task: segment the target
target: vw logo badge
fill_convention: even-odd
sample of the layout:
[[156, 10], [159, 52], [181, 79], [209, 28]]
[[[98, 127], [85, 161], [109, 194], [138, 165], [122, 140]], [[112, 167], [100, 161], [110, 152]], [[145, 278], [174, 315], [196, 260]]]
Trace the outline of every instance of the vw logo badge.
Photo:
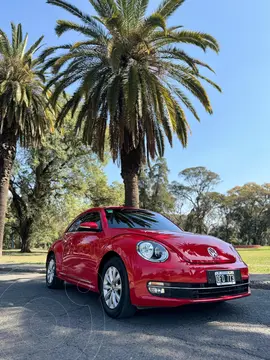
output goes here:
[[208, 251], [209, 255], [214, 258], [216, 258], [218, 255], [217, 251], [214, 249], [210, 247], [209, 246]]

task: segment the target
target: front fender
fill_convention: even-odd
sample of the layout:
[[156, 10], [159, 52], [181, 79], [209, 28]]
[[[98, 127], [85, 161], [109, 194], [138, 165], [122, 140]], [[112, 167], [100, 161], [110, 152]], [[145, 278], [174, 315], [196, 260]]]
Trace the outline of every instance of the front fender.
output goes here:
[[[181, 262], [177, 253], [166, 247], [169, 252], [169, 257], [165, 262], [157, 263], [151, 262], [142, 258], [137, 252], [137, 244], [144, 239], [138, 234], [131, 233], [129, 234], [125, 234], [118, 236], [113, 239], [112, 246], [113, 251], [117, 253], [122, 259], [126, 267], [129, 281], [131, 302], [134, 304], [138, 304], [138, 299], [147, 291], [146, 289], [147, 279], [169, 279], [174, 276], [178, 278], [179, 276], [179, 271], [182, 271], [185, 266], [185, 263]], [[158, 241], [148, 236], [147, 239], [157, 242]]]
[[142, 274], [142, 266], [146, 265], [146, 261], [139, 256], [137, 252], [137, 245], [142, 239], [141, 235], [133, 234], [124, 234], [118, 236], [113, 239], [112, 244], [112, 250], [120, 256], [125, 265], [127, 271], [129, 283], [130, 290], [130, 294], [132, 303], [135, 303], [136, 296], [135, 293], [135, 289], [136, 283], [140, 278]]
[[47, 262], [49, 254], [52, 252], [54, 253], [56, 261], [57, 266], [56, 268], [57, 276], [59, 271], [61, 272], [62, 268], [63, 249], [63, 245], [62, 240], [56, 240], [51, 246], [48, 251], [47, 259], [46, 262]]

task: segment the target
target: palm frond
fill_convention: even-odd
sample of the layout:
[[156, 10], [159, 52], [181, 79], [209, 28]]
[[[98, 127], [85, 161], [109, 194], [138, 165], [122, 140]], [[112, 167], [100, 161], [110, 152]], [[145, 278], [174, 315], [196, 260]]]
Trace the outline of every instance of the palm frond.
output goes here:
[[194, 107], [191, 102], [188, 98], [183, 91], [176, 87], [177, 86], [170, 85], [170, 87], [172, 90], [183, 103], [187, 108], [194, 116], [199, 122], [200, 120], [200, 119]]
[[129, 68], [129, 69], [127, 85], [127, 90], [126, 94], [127, 98], [127, 110], [129, 121], [129, 128], [133, 131], [135, 131], [136, 127], [136, 109], [138, 97], [139, 79], [138, 69], [135, 64]]
[[17, 30], [17, 26], [13, 23], [11, 23], [12, 33], [12, 44], [13, 52], [18, 46]]
[[182, 50], [179, 49], [175, 47], [170, 47], [166, 49], [162, 49], [158, 52], [160, 53], [162, 58], [173, 59], [179, 60], [184, 62], [188, 65], [196, 72], [198, 72], [198, 70], [196, 64], [196, 60], [191, 57]]
[[149, 0], [137, 0], [139, 1], [135, 1], [134, 12], [135, 19], [138, 21], [144, 18], [146, 14], [146, 12], [149, 2]]
[[203, 106], [209, 114], [213, 111], [206, 91], [202, 84], [204, 81], [220, 91], [220, 87], [200, 73], [202, 67], [214, 72], [209, 65], [189, 55], [187, 51], [182, 49], [181, 45], [192, 45], [205, 51], [209, 49], [219, 52], [219, 45], [215, 38], [202, 32], [186, 30], [180, 25], [167, 27], [167, 20], [184, 2], [184, 0], [163, 0], [157, 10], [151, 15], [145, 15], [149, 0], [88, 0], [98, 15], [89, 16], [64, 0], [48, 0], [49, 3], [63, 8], [83, 22], [77, 23], [59, 19], [56, 31], [59, 36], [70, 30], [75, 31], [86, 38], [72, 44], [48, 49], [41, 54], [41, 61], [47, 59], [42, 71], [52, 68], [54, 74], [48, 83], [49, 87], [54, 89], [51, 101], [54, 105], [62, 94], [72, 83], [75, 87], [75, 91], [67, 100], [59, 117], [61, 123], [68, 114], [77, 115], [76, 131], [82, 131], [84, 141], [102, 158], [104, 150], [106, 127], [108, 128], [111, 154], [114, 161], [120, 158], [122, 153], [138, 149], [141, 161], [164, 154], [164, 138], [166, 137], [172, 147], [174, 132], [184, 147], [188, 143], [189, 126], [182, 106], [199, 121], [199, 117], [193, 104], [186, 93], [191, 93]]
[[41, 36], [29, 49], [25, 54], [25, 56], [26, 58], [35, 54], [40, 48], [40, 46], [44, 38], [44, 36]]
[[87, 24], [97, 26], [96, 22], [95, 21], [92, 17], [85, 13], [80, 10], [80, 9], [66, 1], [62, 0], [47, 0], [47, 3], [55, 6], [60, 7], [67, 11], [73, 15], [77, 17], [82, 21]]
[[217, 42], [214, 38], [209, 35], [204, 33], [191, 31], [187, 30], [182, 30], [180, 31], [167, 31], [167, 33], [163, 32], [154, 32], [150, 40], [152, 42], [158, 47], [162, 47], [173, 43], [178, 44], [182, 43], [194, 45], [199, 47], [205, 51], [208, 47], [209, 48], [219, 53], [219, 47]]
[[6, 34], [3, 30], [0, 29], [0, 53], [4, 56], [8, 56], [12, 54], [12, 51], [10, 43], [8, 38]]
[[197, 59], [193, 59], [193, 60], [195, 64], [206, 68], [212, 72], [215, 73], [215, 71], [207, 64]]
[[201, 79], [202, 79], [211, 85], [220, 92], [222, 92], [222, 91], [221, 87], [214, 82], [208, 78], [199, 74], [196, 75]]
[[18, 56], [19, 54], [21, 58], [21, 60], [23, 59], [25, 55], [25, 51], [27, 46], [28, 40], [28, 35], [27, 32], [23, 40], [19, 45], [17, 49]]
[[75, 75], [71, 74], [71, 75], [66, 77], [55, 84], [55, 89], [53, 93], [51, 98], [51, 102], [53, 105], [55, 107], [59, 99], [59, 98], [63, 93], [65, 89], [74, 83], [75, 83], [80, 79], [81, 75]]
[[57, 35], [60, 36], [64, 33], [68, 31], [75, 31], [88, 36], [95, 38], [103, 37], [104, 36], [104, 32], [94, 27], [86, 26], [74, 23], [74, 22], [63, 20], [58, 20], [55, 29]]
[[100, 41], [94, 40], [86, 40], [88, 41], [83, 41], [77, 42], [72, 45], [72, 49], [76, 49], [82, 46], [86, 46], [93, 45], [98, 46], [102, 46], [104, 45], [100, 44]]
[[220, 50], [219, 44], [218, 43], [216, 39], [212, 36], [208, 34], [204, 33], [200, 33], [201, 36], [208, 44], [207, 48], [208, 47], [218, 53]]
[[104, 18], [110, 18], [118, 14], [118, 10], [114, 0], [89, 0], [89, 1], [99, 15], [100, 16]]
[[158, 13], [154, 13], [146, 19], [143, 26], [142, 27], [141, 32], [142, 36], [146, 37], [150, 31], [152, 31], [156, 29], [156, 28], [160, 28], [163, 29], [164, 32], [166, 32], [166, 22], [162, 15]]
[[72, 48], [72, 44], [67, 44], [58, 46], [50, 47], [46, 49], [41, 53], [39, 57], [44, 60], [49, 56], [51, 55], [58, 50], [67, 50]]
[[201, 84], [197, 79], [196, 77], [189, 74], [180, 73], [174, 72], [173, 77], [174, 77], [197, 98], [201, 103], [209, 114], [212, 114], [213, 112], [208, 96], [205, 90]]
[[0, 51], [1, 55], [0, 60], [0, 132], [7, 128], [12, 129], [15, 137], [20, 143], [23, 146], [37, 145], [40, 141], [43, 134], [49, 127], [55, 116], [55, 112], [51, 105], [48, 92], [44, 91], [44, 87], [45, 77], [40, 68], [41, 63], [39, 58], [34, 58], [34, 53], [41, 44], [43, 37], [39, 39], [26, 51], [28, 40], [28, 35], [23, 37], [22, 26], [20, 25], [11, 24], [11, 36], [12, 40], [10, 43], [6, 34], [0, 29]]
[[18, 24], [17, 29], [17, 46], [21, 43], [23, 38], [22, 31], [22, 25], [20, 24]]
[[161, 14], [165, 19], [169, 17], [171, 15], [183, 4], [185, 0], [163, 0], [163, 1], [159, 7], [158, 6], [157, 12]]
[[179, 139], [183, 146], [184, 147], [188, 146], [187, 145], [188, 139], [188, 133], [189, 127], [184, 112], [180, 106], [176, 104], [176, 133]]
[[114, 118], [118, 104], [118, 99], [120, 91], [121, 83], [121, 79], [120, 75], [116, 75], [108, 87], [107, 98], [108, 108], [110, 113], [110, 117], [113, 118]]

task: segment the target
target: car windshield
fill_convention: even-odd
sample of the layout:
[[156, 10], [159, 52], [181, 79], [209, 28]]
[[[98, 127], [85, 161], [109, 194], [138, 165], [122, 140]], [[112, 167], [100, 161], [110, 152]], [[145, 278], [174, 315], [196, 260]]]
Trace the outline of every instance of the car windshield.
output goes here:
[[112, 228], [120, 228], [124, 229], [129, 228], [138, 229], [142, 229], [159, 230], [175, 232], [182, 232], [182, 230], [174, 224], [168, 219], [160, 214], [144, 210], [120, 209], [106, 209], [106, 215], [109, 227]]

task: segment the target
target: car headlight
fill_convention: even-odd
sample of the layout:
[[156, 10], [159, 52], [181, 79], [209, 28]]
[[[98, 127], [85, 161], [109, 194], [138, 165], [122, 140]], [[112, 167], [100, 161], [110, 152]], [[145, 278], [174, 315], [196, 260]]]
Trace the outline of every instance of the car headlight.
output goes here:
[[168, 259], [169, 255], [169, 254], [165, 247], [162, 245], [153, 241], [149, 241], [145, 240], [146, 241], [142, 241], [137, 244], [137, 251], [140, 256], [146, 260], [153, 262], [164, 262]]

